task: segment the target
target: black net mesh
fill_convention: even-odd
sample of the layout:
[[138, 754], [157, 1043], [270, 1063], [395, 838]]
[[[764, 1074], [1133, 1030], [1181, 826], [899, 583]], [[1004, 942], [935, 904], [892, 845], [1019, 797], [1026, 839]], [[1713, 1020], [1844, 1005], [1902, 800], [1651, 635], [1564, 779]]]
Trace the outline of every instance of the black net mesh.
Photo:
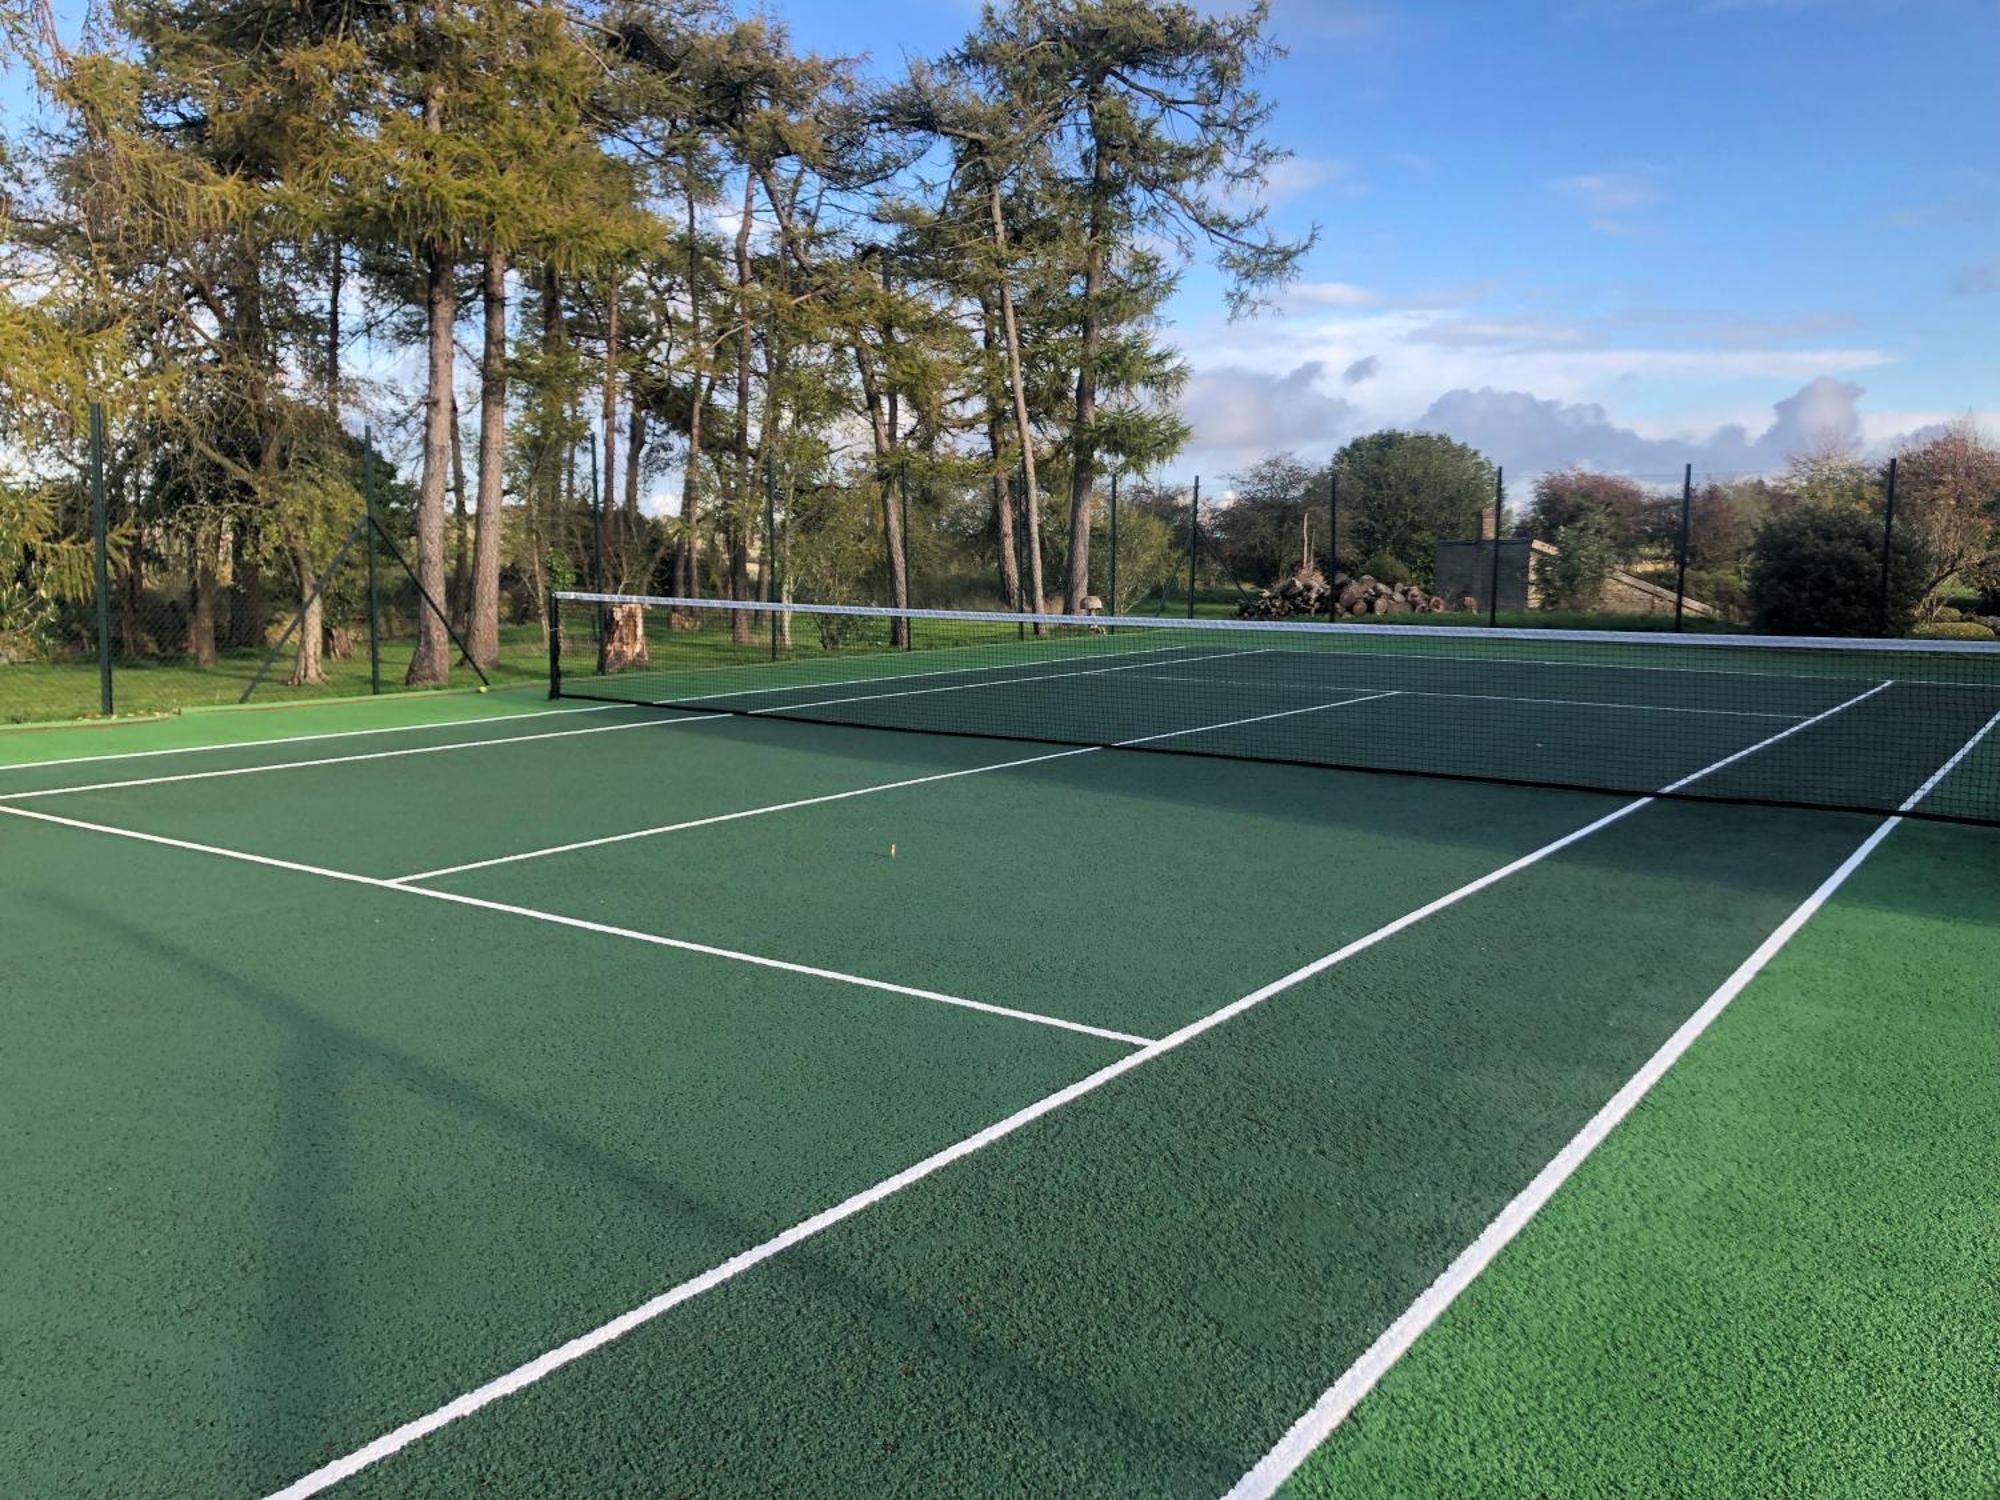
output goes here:
[[1034, 618], [986, 612], [900, 611], [909, 643], [900, 646], [896, 610], [743, 603], [560, 594], [558, 693], [566, 697], [877, 728], [1249, 759], [1622, 793], [1874, 812], [2000, 824], [2000, 646], [1955, 642], [1867, 641], [1150, 618]]

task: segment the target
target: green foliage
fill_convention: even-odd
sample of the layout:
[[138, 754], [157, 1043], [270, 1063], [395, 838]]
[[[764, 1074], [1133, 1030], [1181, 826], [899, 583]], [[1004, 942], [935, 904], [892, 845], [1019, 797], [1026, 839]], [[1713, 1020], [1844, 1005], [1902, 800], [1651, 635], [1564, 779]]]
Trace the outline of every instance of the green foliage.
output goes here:
[[[1181, 544], [1169, 522], [1159, 515], [1135, 508], [1129, 509], [1121, 504], [1118, 555], [1118, 591], [1115, 599], [1108, 599], [1113, 613], [1128, 614], [1136, 610], [1144, 599], [1158, 591], [1162, 583], [1182, 566]], [[1108, 558], [1108, 532], [1102, 541]]]
[[[1764, 632], [1800, 635], [1863, 636], [1876, 634], [1882, 627], [1882, 520], [1844, 503], [1803, 505], [1767, 519], [1756, 535], [1748, 580], [1755, 628]], [[1918, 541], [1902, 532], [1892, 554], [1887, 605], [1887, 633], [1898, 636], [1908, 630], [1924, 588], [1927, 560]]]
[[1381, 582], [1400, 585], [1414, 582], [1413, 570], [1397, 556], [1386, 552], [1378, 552], [1368, 558], [1360, 567], [1359, 574], [1372, 577]]
[[[1617, 559], [1629, 558], [1644, 544], [1657, 541], [1670, 530], [1665, 506], [1638, 484], [1624, 476], [1572, 468], [1541, 475], [1535, 485], [1533, 506], [1514, 528], [1516, 534], [1530, 536], [1555, 544], [1558, 533], [1583, 523], [1609, 545]], [[1672, 517], [1672, 529], [1677, 532], [1677, 508]]]
[[1991, 627], [1977, 621], [1955, 620], [1951, 621], [1936, 620], [1917, 624], [1909, 633], [1912, 637], [1926, 639], [1992, 641], [2000, 638]]
[[1496, 478], [1491, 464], [1473, 448], [1440, 435], [1389, 430], [1355, 439], [1339, 450], [1334, 460], [1341, 482], [1341, 542], [1344, 553], [1366, 556], [1387, 553], [1404, 561], [1413, 580], [1429, 588], [1434, 578], [1437, 542], [1477, 536], [1480, 512], [1492, 504]]
[[1605, 585], [1620, 556], [1620, 537], [1624, 534], [1619, 515], [1607, 508], [1582, 508], [1568, 522], [1558, 527], [1548, 540], [1557, 550], [1557, 555], [1544, 561], [1539, 572], [1542, 600], [1546, 607], [1561, 610], [1590, 610], [1600, 605]]

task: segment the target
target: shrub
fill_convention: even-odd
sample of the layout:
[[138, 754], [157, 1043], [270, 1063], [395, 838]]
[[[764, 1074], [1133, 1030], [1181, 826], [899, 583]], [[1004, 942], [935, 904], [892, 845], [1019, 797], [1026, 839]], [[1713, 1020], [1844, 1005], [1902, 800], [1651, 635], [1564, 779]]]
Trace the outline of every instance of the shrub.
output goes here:
[[1360, 570], [1361, 575], [1371, 576], [1380, 582], [1401, 585], [1413, 582], [1415, 576], [1412, 569], [1399, 558], [1387, 552], [1378, 552], [1368, 558]]
[[1872, 635], [1882, 631], [1899, 636], [1909, 629], [1926, 581], [1926, 558], [1918, 541], [1899, 531], [1890, 568], [1886, 622], [1883, 618], [1881, 545], [1881, 520], [1846, 505], [1804, 505], [1767, 519], [1756, 533], [1748, 579], [1754, 628], [1763, 632], [1806, 635]]
[[1591, 610], [1600, 604], [1606, 582], [1618, 559], [1618, 521], [1604, 510], [1584, 510], [1556, 530], [1548, 540], [1557, 550], [1557, 555], [1546, 560], [1539, 572], [1543, 607], [1560, 610]]
[[2000, 638], [1990, 626], [1974, 621], [1958, 620], [1931, 622], [1917, 625], [1909, 632], [1912, 637], [1924, 639], [1996, 641]]

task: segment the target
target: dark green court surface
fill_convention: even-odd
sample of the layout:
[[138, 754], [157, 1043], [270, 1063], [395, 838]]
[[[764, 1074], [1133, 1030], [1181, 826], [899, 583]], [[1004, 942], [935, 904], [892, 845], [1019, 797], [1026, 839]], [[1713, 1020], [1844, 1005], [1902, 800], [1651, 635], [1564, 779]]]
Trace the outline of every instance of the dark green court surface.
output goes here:
[[[2000, 1484], [1991, 1351], [2000, 1335], [1992, 1140], [2000, 1137], [2000, 830], [1035, 743], [498, 696], [341, 705], [0, 737], [0, 1187], [0, 1495], [21, 1496], [1293, 1495], [1980, 1494]], [[1660, 746], [1661, 774], [1683, 775], [1759, 740], [1754, 721]]]

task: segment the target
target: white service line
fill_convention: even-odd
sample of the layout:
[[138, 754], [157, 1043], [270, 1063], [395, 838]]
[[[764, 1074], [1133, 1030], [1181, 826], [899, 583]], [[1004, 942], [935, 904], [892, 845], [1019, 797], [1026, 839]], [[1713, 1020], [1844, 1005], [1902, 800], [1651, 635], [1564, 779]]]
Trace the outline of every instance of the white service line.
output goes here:
[[387, 883], [403, 885], [461, 873], [664, 835], [890, 791], [1040, 763], [1051, 760], [1093, 753], [1098, 747], [1083, 747], [862, 787], [837, 792], [557, 845], [395, 877]]
[[1229, 1490], [1224, 1500], [1268, 1500], [1283, 1484], [1526, 1225], [1738, 995], [1945, 776], [2000, 722], [1998, 713], [1863, 841], [1734, 971], [1391, 1325], [1354, 1361], [1264, 1457]]
[[[1654, 803], [1654, 795], [1637, 799], [1414, 910], [1053, 1093], [688, 1280], [305, 1475], [272, 1495], [267, 1500], [305, 1500], [363, 1471], [455, 1421], [530, 1385], [647, 1323], [1001, 1139], [1305, 981]], [[1732, 756], [1674, 784], [1679, 788], [1747, 752]], [[1768, 744], [1806, 726], [1798, 724], [1762, 743]], [[1879, 690], [1879, 686], [1839, 707], [1846, 707]]]
[[0, 765], [0, 773], [37, 770], [51, 767], [233, 750], [250, 750], [270, 746], [396, 733], [462, 729], [486, 724], [567, 714], [595, 713], [642, 706], [616, 703], [594, 703], [573, 707], [541, 709], [432, 723], [394, 725], [341, 731], [332, 731], [231, 742], [57, 758]]
[[[943, 675], [961, 675], [981, 672], [1014, 671], [1037, 673], [1052, 663], [1062, 664], [1062, 658], [934, 668], [916, 672], [889, 670], [861, 677], [825, 681], [772, 684], [717, 693], [690, 692], [681, 699], [656, 700], [651, 706], [662, 706], [677, 701], [713, 702], [728, 698], [793, 691], [819, 691], [825, 689]], [[1187, 649], [1185, 644], [1075, 656], [1070, 661], [1101, 661], [1108, 658], [1151, 657]], [[901, 651], [874, 652], [859, 660], [907, 661], [908, 653]], [[990, 647], [944, 647], [926, 649], [949, 652]], [[736, 669], [720, 667], [706, 670], [727, 671]], [[755, 670], [765, 670], [762, 664]]]
[[[1137, 670], [1155, 663], [1144, 662], [1057, 672], [1045, 672], [1019, 678], [858, 695], [778, 705], [743, 711], [750, 715], [781, 715], [819, 707], [941, 693], [991, 689], [999, 687], [1032, 686], [1043, 682]], [[1185, 662], [1216, 660], [1265, 653], [1269, 648], [1258, 648], [1181, 658]], [[707, 701], [698, 695], [685, 700], [691, 705]]]
[[393, 883], [389, 880], [0, 804], [1, 814], [244, 862], [521, 917], [560, 926], [826, 980], [1076, 1032], [1137, 1047], [1149, 1044], [1150, 1039], [1054, 1016], [997, 1005], [852, 974], [591, 921], [557, 913], [455, 893]]
[[886, 792], [1095, 753], [1104, 748], [1124, 748], [1169, 738], [1198, 734], [1262, 720], [1346, 706], [1373, 698], [1355, 698], [1220, 723], [1170, 731], [1121, 741], [1110, 747], [1087, 746], [869, 786], [659, 826], [598, 837], [395, 877], [387, 883], [403, 885], [497, 866], [674, 833]]
[[[1761, 711], [1719, 709], [1600, 700], [1579, 700], [1511, 695], [1438, 691], [1404, 687], [1383, 689], [1396, 695], [1600, 708], [1652, 712], [1794, 720], [1804, 715]], [[1290, 691], [1319, 691], [1347, 689], [1366, 691], [1378, 686], [1347, 683], [1308, 684], [1304, 683], [1259, 683], [1260, 687], [1268, 686]], [[1196, 676], [1180, 676], [1161, 673], [1146, 673], [1150, 680], [1213, 683], [1215, 679]]]
[[131, 787], [151, 786], [365, 762], [570, 737], [611, 733], [629, 730], [682, 726], [729, 717], [722, 714], [702, 714], [673, 719], [656, 719], [472, 740], [342, 756], [326, 757], [51, 788], [0, 794], [1, 803]]

